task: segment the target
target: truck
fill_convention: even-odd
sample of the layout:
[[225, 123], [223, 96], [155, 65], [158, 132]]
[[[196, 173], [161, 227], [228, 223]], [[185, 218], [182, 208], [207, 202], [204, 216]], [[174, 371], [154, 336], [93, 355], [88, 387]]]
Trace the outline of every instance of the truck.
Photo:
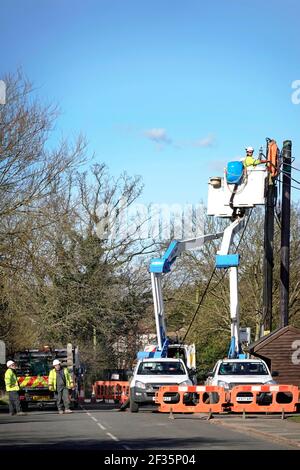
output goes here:
[[[249, 210], [256, 206], [265, 204], [265, 185], [269, 174], [277, 175], [278, 149], [275, 141], [268, 139], [267, 160], [261, 161], [265, 166], [260, 165], [244, 168], [241, 162], [230, 162], [224, 172], [224, 177], [212, 177], [209, 182], [208, 209], [208, 215], [230, 219], [231, 223], [224, 231], [221, 247], [216, 256], [216, 269], [229, 269], [230, 295], [231, 337], [227, 358], [217, 361], [212, 371], [207, 374], [206, 385], [220, 386], [228, 390], [239, 385], [250, 385], [275, 384], [273, 377], [277, 376], [278, 372], [271, 373], [266, 363], [261, 359], [251, 359], [244, 353], [241, 342], [241, 333], [239, 315], [238, 286], [238, 268], [240, 261], [238, 253], [229, 253], [234, 235], [237, 231], [246, 226], [245, 221], [247, 217]], [[270, 399], [270, 395], [262, 392], [260, 400], [265, 403]], [[240, 397], [240, 401], [248, 401], [252, 398], [246, 392]], [[212, 392], [210, 397], [211, 403], [215, 403], [216, 398]]]
[[[243, 385], [269, 385], [276, 384], [275, 378], [278, 374], [277, 370], [271, 373], [266, 363], [261, 359], [248, 358], [244, 359], [239, 358], [237, 359], [228, 359], [218, 360], [212, 371], [208, 372], [207, 376], [206, 385], [223, 387], [227, 391], [229, 391], [236, 386]], [[251, 401], [253, 397], [251, 393], [245, 392], [239, 394], [238, 401], [242, 402]], [[271, 397], [269, 393], [262, 393], [260, 399], [262, 403], [267, 404]], [[211, 392], [210, 397], [210, 403], [216, 403], [218, 399], [217, 394]]]
[[47, 405], [55, 405], [55, 399], [54, 392], [49, 391], [48, 382], [49, 371], [53, 368], [52, 363], [54, 359], [59, 359], [63, 367], [68, 367], [73, 379], [75, 387], [70, 398], [72, 407], [77, 407], [80, 393], [83, 389], [83, 369], [80, 364], [78, 347], [73, 347], [70, 342], [66, 348], [58, 349], [52, 349], [47, 346], [40, 349], [28, 349], [16, 352], [12, 357], [17, 366], [16, 371], [20, 388], [20, 398], [22, 410], [26, 411], [30, 405], [36, 405], [40, 407]]
[[193, 385], [193, 383], [185, 363], [182, 359], [166, 358], [146, 358], [139, 360], [133, 374], [130, 385], [130, 412], [138, 412], [140, 406], [153, 406], [155, 402], [155, 394], [161, 386], [168, 385]]
[[[140, 405], [154, 404], [155, 393], [161, 385], [193, 385], [196, 381], [196, 367], [195, 344], [189, 345], [174, 341], [168, 337], [166, 330], [165, 315], [162, 288], [162, 276], [171, 271], [171, 267], [179, 256], [185, 251], [198, 249], [202, 247], [204, 243], [222, 238], [222, 244], [217, 259], [220, 266], [237, 263], [238, 255], [228, 255], [235, 234], [244, 226], [244, 218], [239, 214], [224, 231], [200, 236], [196, 238], [184, 240], [173, 240], [166, 251], [162, 258], [155, 258], [151, 260], [149, 269], [151, 276], [151, 280], [155, 317], [157, 344], [146, 346], [145, 350], [138, 353], [138, 363], [134, 371], [130, 386], [130, 409], [133, 413], [138, 411]], [[242, 358], [239, 337], [239, 328], [237, 304], [237, 271], [233, 270], [234, 276], [230, 276], [232, 332], [231, 348], [234, 355], [238, 354]], [[163, 371], [169, 368], [171, 358], [173, 358], [173, 368], [177, 364], [177, 369], [181, 371], [180, 374], [168, 374]], [[187, 393], [184, 399], [188, 401], [194, 398]]]
[[[216, 269], [229, 269], [230, 295], [231, 339], [227, 358], [243, 361], [247, 357], [242, 348], [240, 337], [239, 308], [238, 297], [238, 268], [240, 260], [239, 254], [230, 252], [235, 234], [246, 227], [246, 221], [249, 210], [259, 205], [265, 205], [265, 185], [268, 174], [274, 167], [260, 166], [244, 168], [242, 161], [228, 162], [223, 177], [214, 177], [209, 179], [208, 206], [207, 211], [208, 215], [230, 219], [230, 224], [221, 232], [214, 234], [209, 234], [187, 240], [173, 240], [162, 257], [151, 260], [150, 269], [155, 318], [157, 341], [156, 345], [148, 346], [145, 350], [138, 353], [138, 363], [134, 372], [130, 387], [130, 407], [132, 412], [137, 412], [140, 404], [144, 404], [153, 400], [153, 394], [157, 387], [170, 384], [177, 385], [184, 383], [190, 386], [193, 382], [192, 377], [196, 365], [195, 346], [172, 342], [166, 332], [164, 305], [162, 291], [162, 276], [170, 271], [173, 264], [183, 251], [200, 248], [206, 242], [222, 238], [221, 246], [216, 256]], [[169, 376], [162, 372], [165, 364], [169, 366], [172, 356], [177, 362], [177, 368], [183, 372], [179, 375]], [[277, 154], [277, 147], [275, 141], [272, 141], [272, 152]]]
[[[232, 255], [228, 254], [235, 234], [244, 226], [244, 214], [239, 212], [224, 231], [213, 234], [206, 234], [192, 239], [182, 240], [173, 240], [162, 257], [152, 259], [149, 268], [151, 279], [157, 339], [157, 344], [147, 346], [144, 351], [139, 352], [137, 357], [139, 361], [133, 375], [130, 386], [130, 408], [132, 412], [137, 412], [140, 405], [153, 404], [154, 398], [154, 390], [158, 390], [159, 386], [168, 385], [191, 385], [195, 384], [196, 361], [194, 344], [188, 345], [173, 341], [167, 336], [162, 288], [162, 277], [171, 271], [172, 266], [176, 260], [184, 251], [198, 249], [202, 247], [204, 243], [222, 238], [222, 243], [217, 260], [220, 267], [231, 267], [233, 274], [230, 278], [232, 313], [232, 342], [233, 354], [240, 354], [238, 313], [237, 308], [237, 273], [236, 268], [238, 261], [238, 255]], [[172, 357], [183, 374], [169, 375], [159, 371], [164, 369], [163, 364], [167, 364]], [[159, 360], [159, 369], [154, 359]], [[144, 370], [149, 370], [153, 372], [146, 374]]]

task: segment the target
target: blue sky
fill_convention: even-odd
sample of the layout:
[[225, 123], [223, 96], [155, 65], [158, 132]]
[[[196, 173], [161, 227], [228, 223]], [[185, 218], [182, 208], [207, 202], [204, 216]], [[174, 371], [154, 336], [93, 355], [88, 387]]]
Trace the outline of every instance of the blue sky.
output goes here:
[[[276, 139], [281, 146], [283, 139], [292, 139], [296, 166], [300, 166], [300, 140], [299, 136], [300, 106], [292, 103], [292, 82], [300, 79], [299, 2], [295, 0], [270, 0], [263, 2], [256, 0], [216, 0], [209, 2], [197, 0], [0, 0], [1, 38], [0, 77], [20, 67], [34, 83], [40, 96], [60, 104], [62, 112], [57, 125], [57, 132], [72, 137], [83, 131], [89, 142], [90, 153], [95, 152], [95, 161], [106, 162], [114, 176], [125, 170], [132, 175], [141, 174], [145, 185], [142, 201], [164, 203], [196, 203], [207, 198], [207, 181], [209, 176], [220, 174], [225, 162], [243, 155], [245, 146], [252, 145], [258, 150], [268, 136]], [[293, 198], [297, 200], [299, 191], [293, 191]]]

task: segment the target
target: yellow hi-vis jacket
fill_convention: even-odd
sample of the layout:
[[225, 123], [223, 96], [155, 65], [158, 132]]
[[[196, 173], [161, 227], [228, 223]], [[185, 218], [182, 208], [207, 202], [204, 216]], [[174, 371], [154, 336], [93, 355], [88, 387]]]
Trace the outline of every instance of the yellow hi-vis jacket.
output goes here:
[[246, 156], [244, 160], [243, 161], [244, 167], [253, 166], [255, 166], [261, 163], [261, 161], [257, 159], [256, 159], [252, 156]]
[[[54, 367], [50, 372], [49, 374], [48, 381], [49, 390], [52, 391], [56, 391], [56, 370]], [[71, 389], [73, 386], [73, 381], [70, 374], [68, 369], [67, 368], [63, 368], [65, 378], [66, 382], [66, 388]]]
[[17, 377], [15, 373], [12, 369], [8, 368], [5, 373], [5, 382], [6, 390], [7, 392], [14, 391], [19, 391], [20, 388], [18, 382]]

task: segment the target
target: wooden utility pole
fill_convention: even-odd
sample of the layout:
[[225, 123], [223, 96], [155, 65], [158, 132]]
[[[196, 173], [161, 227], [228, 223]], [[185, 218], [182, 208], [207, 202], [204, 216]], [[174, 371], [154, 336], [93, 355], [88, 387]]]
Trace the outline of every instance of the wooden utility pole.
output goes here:
[[[274, 260], [273, 253], [274, 231], [274, 209], [276, 197], [275, 174], [271, 167], [268, 176], [266, 191], [265, 217], [264, 224], [264, 260], [263, 267], [264, 273], [263, 296], [263, 309], [264, 331], [272, 331], [272, 297], [273, 275]], [[274, 141], [267, 140], [267, 151], [266, 149], [267, 161], [270, 157], [270, 144]]]
[[289, 314], [288, 310], [289, 306], [289, 278], [290, 256], [290, 229], [291, 185], [291, 163], [292, 143], [289, 139], [283, 142], [282, 157], [283, 162], [282, 171], [283, 176], [282, 179], [282, 201], [281, 224], [281, 255], [280, 278], [280, 309], [281, 327], [288, 326]]

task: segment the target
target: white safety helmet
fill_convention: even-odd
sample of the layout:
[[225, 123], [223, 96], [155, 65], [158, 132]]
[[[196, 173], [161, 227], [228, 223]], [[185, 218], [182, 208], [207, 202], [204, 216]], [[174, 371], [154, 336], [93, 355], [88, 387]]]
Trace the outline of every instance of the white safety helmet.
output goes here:
[[246, 148], [246, 151], [249, 152], [254, 152], [254, 148], [250, 146]]
[[60, 365], [60, 361], [58, 359], [54, 359], [56, 360], [53, 360], [53, 366], [58, 365]]
[[8, 368], [14, 364], [15, 364], [15, 362], [11, 360], [7, 361], [6, 365]]

